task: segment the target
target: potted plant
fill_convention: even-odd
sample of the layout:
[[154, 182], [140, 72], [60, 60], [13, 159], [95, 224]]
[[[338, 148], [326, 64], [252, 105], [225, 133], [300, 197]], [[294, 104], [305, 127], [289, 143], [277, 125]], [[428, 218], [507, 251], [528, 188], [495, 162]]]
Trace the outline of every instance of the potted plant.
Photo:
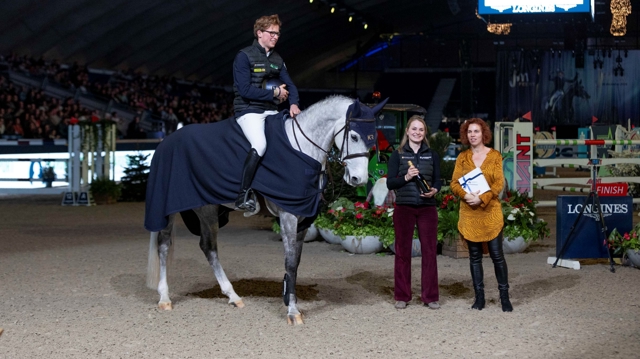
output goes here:
[[451, 246], [454, 240], [455, 241], [459, 239], [458, 225], [459, 215], [459, 209], [460, 205], [457, 197], [455, 197], [448, 186], [443, 186], [440, 192], [436, 193], [436, 203], [439, 203], [438, 214], [438, 230], [437, 234], [439, 242], [446, 243]]
[[341, 238], [333, 233], [334, 225], [336, 221], [336, 217], [332, 214], [331, 214], [326, 211], [322, 211], [318, 216], [314, 222], [314, 224], [322, 238], [327, 242], [331, 244], [340, 244]]
[[550, 231], [546, 222], [537, 216], [536, 207], [537, 201], [526, 192], [512, 191], [506, 190], [504, 199], [501, 202], [504, 219], [503, 238], [504, 236], [503, 249], [505, 253], [513, 253], [520, 252], [528, 247], [530, 243], [550, 236]]
[[352, 202], [345, 198], [338, 198], [330, 207], [327, 213], [335, 218], [333, 225], [333, 232], [342, 239], [341, 243], [345, 249], [353, 253], [365, 254], [378, 252], [384, 247], [388, 247], [395, 239], [395, 234], [392, 221], [393, 211], [393, 207], [381, 206], [370, 207], [369, 202]]
[[637, 223], [630, 232], [622, 234], [615, 227], [611, 232], [607, 240], [610, 250], [613, 250], [613, 255], [622, 255], [627, 257], [633, 266], [640, 268], [640, 223]]
[[109, 204], [116, 203], [121, 194], [121, 185], [107, 177], [100, 177], [93, 180], [90, 185], [90, 191], [94, 200], [98, 204]]
[[438, 226], [437, 237], [439, 242], [442, 243], [442, 254], [448, 256], [455, 258], [464, 258], [468, 257], [468, 251], [465, 247], [458, 230], [459, 212], [460, 206], [459, 199], [454, 195], [449, 186], [443, 186], [440, 191], [436, 194], [436, 203], [439, 203], [438, 214]]

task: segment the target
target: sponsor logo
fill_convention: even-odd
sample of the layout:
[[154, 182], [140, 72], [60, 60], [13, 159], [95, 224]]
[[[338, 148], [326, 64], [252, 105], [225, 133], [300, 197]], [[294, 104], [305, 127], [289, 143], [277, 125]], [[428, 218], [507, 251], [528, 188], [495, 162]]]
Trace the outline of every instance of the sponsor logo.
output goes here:
[[[566, 213], [572, 215], [579, 215], [582, 210], [584, 216], [591, 218], [596, 221], [600, 221], [600, 214], [601, 214], [596, 205], [592, 204], [587, 204], [586, 206], [582, 204], [568, 204]], [[602, 217], [605, 218], [615, 214], [625, 214], [629, 213], [629, 209], [627, 204], [601, 204], [602, 212]]]

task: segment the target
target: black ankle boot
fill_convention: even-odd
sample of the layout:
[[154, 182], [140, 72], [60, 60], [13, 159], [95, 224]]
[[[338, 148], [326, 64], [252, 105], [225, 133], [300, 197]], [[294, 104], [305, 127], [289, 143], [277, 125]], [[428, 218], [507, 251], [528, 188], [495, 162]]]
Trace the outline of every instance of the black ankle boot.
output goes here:
[[509, 297], [509, 293], [508, 289], [500, 289], [500, 299], [502, 307], [503, 312], [511, 312], [513, 311], [513, 307], [510, 301]]
[[482, 310], [485, 306], [485, 302], [484, 289], [480, 289], [475, 291], [475, 300], [471, 308], [473, 309]]
[[256, 208], [255, 198], [251, 194], [250, 187], [259, 162], [261, 158], [258, 154], [256, 150], [252, 148], [249, 152], [245, 161], [241, 181], [241, 189], [235, 202], [236, 209], [243, 210], [250, 212], [254, 212]]

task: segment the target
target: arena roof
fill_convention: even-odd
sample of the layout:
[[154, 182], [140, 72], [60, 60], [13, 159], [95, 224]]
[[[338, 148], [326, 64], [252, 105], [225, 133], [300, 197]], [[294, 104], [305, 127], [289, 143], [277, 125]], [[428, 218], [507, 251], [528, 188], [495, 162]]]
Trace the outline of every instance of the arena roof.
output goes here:
[[[430, 63], [425, 59], [441, 50], [435, 44], [444, 48], [448, 42], [453, 58], [447, 58], [456, 65], [460, 39], [477, 39], [485, 42], [474, 49], [478, 54], [506, 40], [514, 46], [530, 46], [535, 40], [535, 46], [562, 46], [565, 39], [577, 36], [584, 38], [594, 31], [606, 37], [609, 25], [577, 24], [574, 19], [564, 23], [542, 22], [514, 26], [512, 35], [500, 37], [486, 32], [486, 22], [475, 16], [476, 0], [278, 0], [266, 1], [244, 0], [133, 0], [75, 0], [53, 1], [20, 0], [3, 2], [0, 6], [0, 53], [5, 54], [11, 51], [47, 59], [57, 59], [64, 63], [80, 62], [94, 68], [139, 70], [150, 74], [175, 76], [184, 79], [226, 85], [230, 84], [232, 62], [237, 50], [252, 43], [252, 27], [255, 19], [263, 15], [279, 14], [283, 23], [281, 39], [276, 48], [286, 61], [297, 82], [311, 84], [319, 76], [324, 76], [370, 50], [374, 43], [400, 36], [417, 36], [427, 40], [424, 63], [411, 64], [418, 67]], [[633, 47], [637, 47], [637, 14], [640, 9], [633, 9], [637, 12], [629, 17], [628, 24], [636, 38]], [[567, 34], [567, 23], [573, 30]]]

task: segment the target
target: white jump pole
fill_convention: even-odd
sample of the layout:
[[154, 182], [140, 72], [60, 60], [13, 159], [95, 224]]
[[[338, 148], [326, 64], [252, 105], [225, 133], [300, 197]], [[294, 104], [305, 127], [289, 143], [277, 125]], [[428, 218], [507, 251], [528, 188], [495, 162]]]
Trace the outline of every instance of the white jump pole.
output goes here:
[[71, 125], [69, 133], [69, 141], [70, 175], [69, 188], [70, 192], [76, 193], [80, 192], [81, 175], [80, 156], [81, 141], [80, 130], [80, 125]]

